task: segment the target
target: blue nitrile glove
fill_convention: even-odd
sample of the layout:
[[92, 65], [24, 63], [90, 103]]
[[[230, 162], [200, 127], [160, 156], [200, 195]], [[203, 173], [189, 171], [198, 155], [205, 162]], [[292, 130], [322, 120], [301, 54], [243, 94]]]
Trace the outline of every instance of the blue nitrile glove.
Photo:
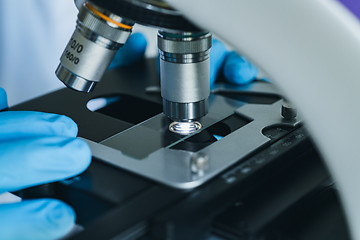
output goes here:
[[125, 45], [118, 50], [108, 69], [109, 70], [122, 66], [128, 66], [140, 61], [144, 58], [145, 53], [147, 45], [147, 41], [144, 35], [140, 33], [133, 33], [129, 38]]
[[[91, 157], [90, 149], [84, 141], [76, 138], [77, 132], [77, 126], [70, 118], [60, 115], [27, 111], [6, 111], [0, 113], [0, 192], [13, 191], [36, 185], [64, 179], [78, 174], [86, 169], [90, 163]], [[75, 219], [75, 213], [69, 206], [59, 200], [49, 199], [40, 199], [38, 200], [25, 200], [18, 203], [0, 204], [0, 239], [54, 239], [63, 236], [73, 227]], [[4, 99], [4, 91], [0, 87], [0, 101]], [[6, 107], [3, 101], [0, 106]]]
[[224, 76], [228, 82], [239, 85], [246, 84], [254, 80], [257, 76], [258, 72], [257, 68], [244, 58], [240, 56], [234, 51], [228, 51], [223, 43], [216, 39], [213, 39], [212, 47], [210, 53], [210, 81], [211, 85], [214, 83], [219, 73], [222, 71]]
[[[214, 83], [219, 73], [222, 71], [228, 82], [239, 85], [248, 83], [254, 80], [258, 72], [257, 68], [244, 58], [240, 56], [234, 51], [228, 51], [223, 43], [218, 40], [214, 39], [210, 53], [210, 81], [211, 85]], [[118, 51], [108, 69], [110, 70], [122, 66], [129, 66], [143, 59], [147, 45], [146, 37], [140, 33], [133, 33], [130, 37], [126, 44], [121, 48]]]
[[0, 110], [2, 110], [8, 107], [7, 98], [7, 97], [6, 93], [4, 89], [0, 87]]

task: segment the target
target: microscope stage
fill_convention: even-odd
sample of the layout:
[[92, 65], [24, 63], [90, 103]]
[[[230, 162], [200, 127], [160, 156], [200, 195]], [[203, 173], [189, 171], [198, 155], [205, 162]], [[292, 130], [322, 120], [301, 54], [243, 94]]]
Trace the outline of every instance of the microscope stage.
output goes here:
[[[89, 143], [94, 158], [88, 170], [76, 177], [52, 184], [46, 184], [16, 193], [23, 198], [54, 197], [69, 203], [77, 213], [77, 223], [85, 229], [72, 239], [191, 239], [207, 239], [214, 234], [219, 239], [247, 239], [251, 237], [284, 236], [293, 239], [301, 234], [306, 237], [298, 239], [313, 239], [309, 237], [327, 236], [326, 239], [349, 239], [342, 211], [330, 177], [301, 122], [301, 116], [294, 116], [276, 89], [270, 83], [259, 80], [244, 86], [233, 86], [221, 81], [213, 87], [209, 101], [209, 113], [198, 121], [203, 125], [200, 130], [187, 136], [174, 133], [168, 130], [170, 122], [162, 112], [158, 73], [155, 60], [151, 59], [134, 66], [115, 69], [108, 72], [92, 93], [84, 94], [68, 89], [62, 89], [11, 108], [10, 110], [35, 110], [63, 114], [72, 118], [79, 125], [79, 136]], [[312, 224], [316, 224], [318, 230], [313, 232]], [[308, 229], [305, 234], [302, 229]]]

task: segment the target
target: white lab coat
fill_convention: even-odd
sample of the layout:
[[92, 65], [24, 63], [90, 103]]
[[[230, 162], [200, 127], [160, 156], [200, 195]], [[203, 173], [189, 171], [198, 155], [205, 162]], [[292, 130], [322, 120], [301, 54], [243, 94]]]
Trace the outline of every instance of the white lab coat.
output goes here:
[[55, 69], [59, 63], [59, 59], [75, 27], [77, 11], [73, 0], [25, 0], [21, 1], [7, 0], [0, 0], [0, 86], [4, 88], [7, 92], [9, 105], [13, 105], [65, 86], [55, 77]]

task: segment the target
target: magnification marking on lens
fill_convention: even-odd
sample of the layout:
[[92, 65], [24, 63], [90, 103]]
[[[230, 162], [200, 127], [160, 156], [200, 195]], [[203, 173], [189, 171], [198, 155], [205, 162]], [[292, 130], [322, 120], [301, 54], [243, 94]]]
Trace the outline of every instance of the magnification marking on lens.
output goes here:
[[76, 28], [60, 59], [60, 63], [55, 73], [58, 78], [68, 87], [75, 90], [83, 92], [91, 92], [95, 86], [102, 78], [118, 49], [125, 44], [131, 33], [133, 22], [124, 19], [95, 5], [91, 5], [87, 2], [81, 6], [79, 11]]
[[195, 121], [189, 122], [175, 122], [177, 121], [173, 122], [169, 125], [169, 130], [172, 132], [182, 135], [188, 135], [197, 131], [201, 129], [202, 127], [202, 126], [199, 122]]

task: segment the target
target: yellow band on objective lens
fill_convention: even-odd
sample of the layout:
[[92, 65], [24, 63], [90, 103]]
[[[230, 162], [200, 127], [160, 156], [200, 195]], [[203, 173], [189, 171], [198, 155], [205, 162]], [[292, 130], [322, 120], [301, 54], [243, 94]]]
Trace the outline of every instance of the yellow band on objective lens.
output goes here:
[[132, 28], [133, 27], [122, 23], [117, 22], [105, 15], [97, 10], [87, 2], [86, 5], [86, 7], [101, 18], [118, 26], [125, 29], [131, 30]]

